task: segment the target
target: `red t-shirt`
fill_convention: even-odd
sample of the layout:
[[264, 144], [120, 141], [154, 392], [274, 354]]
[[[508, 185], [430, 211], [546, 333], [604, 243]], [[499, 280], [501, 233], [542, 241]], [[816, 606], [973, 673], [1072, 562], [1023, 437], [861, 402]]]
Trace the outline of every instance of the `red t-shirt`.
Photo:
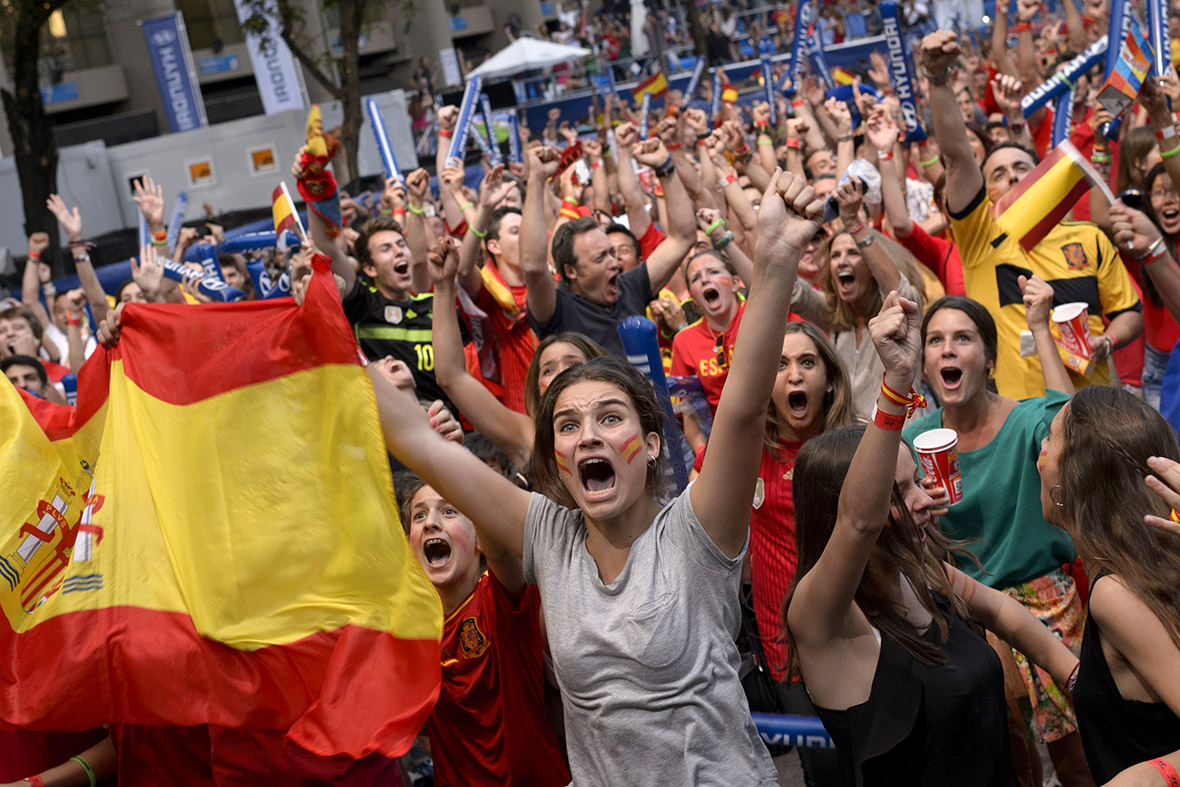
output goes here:
[[782, 605], [797, 568], [798, 558], [795, 536], [794, 508], [792, 490], [793, 465], [803, 442], [785, 443], [777, 453], [763, 447], [761, 461], [751, 517], [749, 550], [755, 617], [771, 677], [780, 682], [787, 680], [788, 651], [782, 624]]
[[642, 237], [639, 238], [640, 251], [639, 256], [640, 261], [645, 261], [654, 250], [658, 247], [665, 237], [656, 225], [652, 221]]
[[671, 374], [675, 376], [695, 375], [701, 380], [708, 403], [715, 413], [726, 378], [745, 304], [741, 302], [738, 307], [736, 315], [729, 326], [720, 336], [711, 329], [703, 317], [677, 333], [673, 338]]
[[500, 385], [483, 379], [478, 368], [472, 370], [473, 375], [482, 380], [506, 407], [520, 413], [525, 413], [525, 381], [538, 341], [527, 320], [526, 309], [527, 286], [512, 286], [504, 282], [493, 262], [489, 260], [487, 266], [511, 292], [519, 311], [514, 315], [502, 308], [485, 289], [481, 288], [476, 304], [489, 316], [493, 351], [497, 354], [500, 377]]
[[436, 786], [489, 784], [508, 785], [564, 786], [571, 778], [555, 736], [545, 714], [539, 591], [531, 584], [515, 602], [490, 571], [482, 575], [470, 597], [444, 620], [442, 647], [442, 683], [439, 699], [428, 721]]
[[895, 239], [920, 262], [935, 273], [948, 295], [965, 295], [962, 265], [957, 247], [953, 242], [929, 235], [917, 222], [913, 222], [911, 233], [904, 237], [899, 237]]
[[1180, 326], [1164, 306], [1154, 304], [1151, 297], [1142, 292], [1144, 279], [1146, 275], [1141, 262], [1120, 251], [1120, 255], [1139, 292], [1143, 308], [1144, 330], [1142, 335], [1152, 348], [1164, 353], [1170, 353], [1180, 336]]

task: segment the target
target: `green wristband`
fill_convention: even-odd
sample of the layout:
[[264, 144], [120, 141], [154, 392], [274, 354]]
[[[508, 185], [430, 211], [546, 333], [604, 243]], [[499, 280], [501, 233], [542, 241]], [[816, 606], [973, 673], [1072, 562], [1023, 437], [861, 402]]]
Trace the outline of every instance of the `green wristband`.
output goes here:
[[713, 232], [718, 228], [723, 226], [727, 226], [727, 220], [723, 218], [717, 218], [714, 222], [710, 224], [706, 231], [707, 236], [711, 237]]
[[97, 783], [97, 778], [95, 773], [91, 766], [80, 756], [73, 756], [69, 759], [81, 766], [88, 778], [90, 787], [96, 787]]

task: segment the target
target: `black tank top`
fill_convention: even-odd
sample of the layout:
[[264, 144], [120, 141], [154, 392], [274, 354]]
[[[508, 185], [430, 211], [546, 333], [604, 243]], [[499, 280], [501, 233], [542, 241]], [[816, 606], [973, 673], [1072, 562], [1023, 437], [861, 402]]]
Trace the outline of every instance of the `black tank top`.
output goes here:
[[[1092, 614], [1088, 614], [1081, 646], [1079, 669], [1073, 697], [1073, 702], [1087, 762], [1097, 783], [1106, 783], [1127, 767], [1170, 753], [1180, 748], [1180, 719], [1164, 704], [1124, 699], [1119, 691], [1102, 650], [1100, 629]], [[1095, 585], [1105, 574], [1094, 580]]]
[[[949, 625], [948, 641], [940, 646], [947, 658], [946, 664], [926, 664], [911, 657], [887, 636], [882, 637], [880, 654], [868, 701], [839, 712], [817, 707], [818, 714], [834, 743], [848, 783], [863, 787], [906, 785], [917, 787], [1013, 787], [1018, 784], [1011, 767], [1001, 661], [987, 642], [951, 613], [946, 598], [935, 593], [937, 608]], [[932, 625], [923, 638], [938, 645], [937, 626]]]

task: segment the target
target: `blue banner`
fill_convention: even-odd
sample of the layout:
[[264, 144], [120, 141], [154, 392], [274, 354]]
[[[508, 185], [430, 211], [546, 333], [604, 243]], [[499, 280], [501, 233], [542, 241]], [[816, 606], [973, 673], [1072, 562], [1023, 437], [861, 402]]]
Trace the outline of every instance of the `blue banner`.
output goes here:
[[836, 83], [824, 55], [823, 49], [818, 37], [810, 33], [805, 39], [808, 51], [808, 57], [811, 67], [812, 74], [816, 76], [824, 89], [829, 90], [835, 87]]
[[1055, 105], [1051, 141], [1051, 146], [1055, 149], [1061, 142], [1069, 139], [1074, 115], [1073, 107], [1074, 91], [1068, 91], [1059, 96]]
[[189, 63], [191, 59], [180, 13], [143, 21], [142, 26], [150, 59], [171, 132], [180, 132], [200, 128], [206, 125], [204, 110], [200, 92]]
[[[787, 68], [782, 80], [790, 79], [791, 87], [785, 92], [788, 97], [793, 96], [800, 88], [803, 64], [802, 51], [805, 46], [805, 40], [809, 33], [810, 26], [814, 19], [815, 11], [811, 0], [801, 0], [798, 7], [796, 24]], [[780, 92], [783, 86], [779, 84]]]
[[890, 78], [901, 107], [906, 142], [922, 142], [928, 137], [921, 124], [917, 100], [916, 82], [912, 69], [912, 59], [908, 45], [903, 36], [896, 2], [885, 2], [880, 5], [887, 51]]
[[688, 83], [684, 90], [684, 94], [682, 99], [684, 107], [688, 107], [691, 101], [694, 97], [700, 82], [705, 66], [705, 57], [698, 57], [690, 78]]
[[485, 128], [490, 154], [490, 162], [493, 167], [502, 164], [502, 160], [498, 138], [495, 128], [494, 119], [490, 104], [490, 99], [486, 93], [480, 93], [480, 102], [481, 112], [483, 116]]
[[[1167, 73], [1168, 66], [1171, 61], [1171, 42], [1168, 26], [1168, 0], [1147, 0], [1149, 35], [1153, 59], [1153, 68], [1157, 77], [1164, 77]], [[1180, 109], [1180, 107], [1172, 107], [1173, 111]]]
[[523, 162], [521, 140], [520, 142], [519, 123], [517, 112], [514, 107], [507, 115], [509, 131], [508, 137], [510, 154], [511, 160], [519, 163]]
[[769, 55], [763, 54], [760, 59], [760, 65], [765, 95], [767, 101], [769, 105], [769, 122], [771, 127], [778, 127], [778, 103], [775, 89], [774, 88], [773, 65]]
[[713, 72], [712, 79], [712, 97], [710, 109], [710, 117], [715, 122], [720, 117], [721, 109], [721, 94], [723, 89], [724, 79], [724, 69], [720, 66], [716, 66]]
[[1055, 75], [1023, 97], [1021, 103], [1022, 114], [1027, 118], [1039, 109], [1057, 98], [1064, 92], [1071, 92], [1078, 77], [1087, 72], [1103, 58], [1107, 51], [1109, 36], [1104, 35], [1093, 43], [1084, 51], [1059, 70]]

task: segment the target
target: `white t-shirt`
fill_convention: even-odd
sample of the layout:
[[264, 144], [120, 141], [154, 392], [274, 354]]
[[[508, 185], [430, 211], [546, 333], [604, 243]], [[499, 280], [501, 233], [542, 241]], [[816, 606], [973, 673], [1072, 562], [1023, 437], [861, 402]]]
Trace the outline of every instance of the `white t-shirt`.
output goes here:
[[623, 573], [605, 586], [585, 545], [587, 531], [581, 511], [565, 509], [542, 495], [533, 493], [526, 522], [523, 559], [526, 581], [539, 585], [555, 671], [562, 694], [571, 772], [577, 785], [734, 785], [772, 787], [778, 784], [775, 768], [756, 730], [739, 678], [739, 655], [734, 642], [740, 623], [739, 591], [742, 556], [727, 558], [704, 530], [693, 511], [688, 488], [660, 511], [650, 527], [633, 542]]

